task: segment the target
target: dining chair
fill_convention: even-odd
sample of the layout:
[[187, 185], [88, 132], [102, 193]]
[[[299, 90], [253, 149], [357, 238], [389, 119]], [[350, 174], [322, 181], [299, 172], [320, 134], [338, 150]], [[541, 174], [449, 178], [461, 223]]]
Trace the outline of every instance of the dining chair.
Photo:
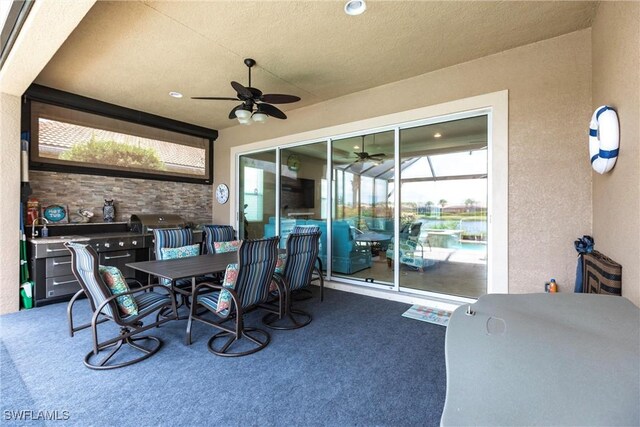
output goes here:
[[228, 225], [221, 225], [207, 224], [202, 226], [204, 234], [204, 240], [205, 244], [204, 247], [207, 253], [215, 253], [214, 242], [226, 242], [235, 240], [235, 231], [232, 226]]
[[[270, 336], [266, 330], [244, 327], [244, 314], [270, 301], [270, 287], [274, 276], [278, 255], [279, 236], [257, 240], [243, 240], [237, 253], [238, 263], [228, 264], [222, 284], [202, 283], [195, 287], [187, 328], [187, 344], [191, 344], [191, 327], [194, 320], [211, 326], [221, 331], [211, 337], [207, 344], [209, 351], [216, 355], [230, 357], [242, 356], [254, 353], [266, 347], [270, 341]], [[276, 284], [281, 300], [276, 316], [281, 317], [284, 312], [284, 297], [286, 293], [283, 282], [279, 278]], [[196, 312], [201, 307], [218, 318], [211, 321]], [[234, 326], [226, 324], [234, 320]], [[213, 291], [206, 294], [202, 291]]]
[[[154, 254], [156, 260], [174, 259], [200, 255], [201, 249], [200, 244], [194, 244], [194, 237], [191, 228], [160, 228], [153, 230], [154, 242]], [[159, 277], [158, 284], [173, 290], [176, 298], [180, 295], [180, 300], [177, 306], [189, 306], [189, 297], [191, 296], [192, 280], [189, 278], [180, 279], [173, 281]], [[196, 282], [200, 282], [212, 279], [206, 276], [196, 277]], [[158, 313], [158, 317], [162, 316], [166, 313], [162, 311]], [[186, 315], [182, 317], [186, 320]]]
[[[99, 370], [113, 369], [131, 365], [146, 359], [157, 352], [162, 344], [161, 339], [150, 335], [137, 336], [143, 332], [166, 322], [177, 318], [177, 308], [171, 290], [166, 288], [167, 294], [153, 291], [150, 285], [130, 290], [118, 269], [114, 267], [100, 266], [97, 252], [88, 244], [65, 242], [65, 246], [71, 252], [71, 265], [72, 271], [87, 297], [92, 313], [91, 326], [93, 341], [93, 349], [84, 357], [84, 364], [89, 368]], [[97, 324], [110, 320], [120, 327], [120, 334], [116, 337], [99, 342]], [[143, 354], [132, 359], [125, 356], [125, 360], [109, 363], [122, 348], [125, 343], [128, 347]], [[143, 324], [142, 320], [152, 313], [164, 309], [170, 309], [173, 314], [153, 323]], [[100, 355], [105, 355], [98, 361]], [[120, 360], [123, 355], [115, 359]]]
[[[318, 256], [316, 262], [316, 267], [312, 276], [311, 282], [320, 281], [320, 299], [323, 303], [324, 293], [323, 264], [320, 256]], [[306, 234], [321, 233], [321, 227], [314, 225], [295, 225], [290, 234]], [[293, 299], [296, 301], [300, 301], [310, 299], [312, 296], [312, 292], [307, 288], [303, 288], [293, 293]], [[322, 240], [318, 240], [319, 255], [322, 251]]]
[[[285, 289], [285, 296], [284, 301], [285, 307], [284, 316], [279, 316], [274, 313], [269, 313], [263, 317], [263, 322], [268, 328], [284, 330], [297, 329], [307, 325], [311, 322], [312, 316], [308, 313], [302, 310], [293, 308], [292, 303], [291, 293], [297, 290], [307, 287], [311, 282], [312, 275], [315, 268], [315, 261], [318, 255], [319, 247], [320, 232], [315, 233], [297, 234], [290, 234], [286, 243], [286, 260], [282, 277]], [[283, 325], [280, 321], [283, 317], [289, 320], [291, 324]], [[320, 276], [321, 284], [323, 283], [322, 275]]]

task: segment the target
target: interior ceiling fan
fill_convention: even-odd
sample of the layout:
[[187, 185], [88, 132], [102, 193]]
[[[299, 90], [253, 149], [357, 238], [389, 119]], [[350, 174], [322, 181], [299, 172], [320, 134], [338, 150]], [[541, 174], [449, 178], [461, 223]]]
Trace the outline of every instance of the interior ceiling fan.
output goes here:
[[233, 108], [229, 114], [229, 119], [237, 119], [243, 124], [250, 124], [251, 121], [260, 122], [266, 121], [268, 115], [282, 120], [287, 118], [284, 112], [270, 104], [282, 104], [298, 102], [301, 98], [293, 95], [279, 94], [263, 94], [262, 91], [251, 86], [251, 69], [256, 63], [255, 59], [247, 58], [243, 61], [248, 68], [248, 86], [246, 87], [235, 81], [231, 81], [231, 86], [237, 93], [236, 98], [228, 97], [192, 97], [192, 99], [214, 100], [237, 101], [241, 101], [242, 103]]
[[[365, 137], [363, 134], [362, 139], [362, 144], [360, 152], [354, 152], [358, 158], [354, 162], [363, 162], [368, 161], [381, 162], [383, 157], [387, 157], [385, 153], [380, 153], [370, 154], [365, 151]], [[375, 134], [373, 137], [375, 143]]]

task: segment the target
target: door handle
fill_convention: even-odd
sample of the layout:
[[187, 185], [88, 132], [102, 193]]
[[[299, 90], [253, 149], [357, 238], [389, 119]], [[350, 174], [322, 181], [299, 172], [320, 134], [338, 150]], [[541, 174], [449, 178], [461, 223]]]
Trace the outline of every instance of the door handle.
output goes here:
[[131, 256], [132, 255], [128, 253], [124, 255], [114, 256], [108, 257], [110, 256], [105, 256], [104, 259], [107, 260], [122, 258], [127, 258]]

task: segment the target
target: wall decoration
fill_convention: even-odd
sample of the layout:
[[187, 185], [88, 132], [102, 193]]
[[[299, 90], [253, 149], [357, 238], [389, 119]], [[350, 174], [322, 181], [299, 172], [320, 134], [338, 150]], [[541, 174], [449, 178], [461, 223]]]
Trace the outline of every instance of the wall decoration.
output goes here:
[[619, 149], [619, 126], [617, 114], [614, 109], [606, 104], [597, 108], [594, 112], [590, 123], [589, 136], [589, 149], [591, 165], [594, 170], [600, 174], [603, 174], [611, 170], [615, 165]]
[[103, 216], [104, 222], [114, 222], [115, 216], [115, 211], [114, 200], [112, 199], [110, 200], [104, 199], [103, 212]]
[[43, 206], [42, 209], [41, 216], [47, 220], [52, 223], [65, 223], [69, 222], [68, 209], [66, 205], [58, 204], [53, 204], [48, 206]]
[[219, 184], [217, 188], [216, 189], [216, 198], [219, 204], [224, 204], [228, 201], [229, 193], [229, 189], [227, 185], [225, 184]]

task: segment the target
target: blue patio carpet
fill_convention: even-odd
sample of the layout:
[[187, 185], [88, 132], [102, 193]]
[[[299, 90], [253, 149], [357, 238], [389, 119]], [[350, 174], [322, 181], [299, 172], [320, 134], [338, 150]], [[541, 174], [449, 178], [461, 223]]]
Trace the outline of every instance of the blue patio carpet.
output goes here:
[[[121, 369], [100, 372], [86, 369], [81, 360], [91, 348], [90, 330], [81, 331], [73, 339], [67, 335], [66, 302], [0, 317], [1, 409], [2, 425], [27, 425], [33, 422], [11, 421], [8, 411], [55, 411], [70, 418], [64, 424], [87, 426], [218, 425], [300, 426], [325, 425], [427, 426], [439, 424], [446, 391], [444, 340], [446, 328], [401, 317], [409, 305], [327, 289], [324, 302], [320, 303], [314, 288], [315, 298], [297, 304], [313, 313], [314, 321], [305, 328], [293, 331], [271, 331], [271, 345], [256, 354], [239, 358], [220, 358], [208, 352], [206, 344], [214, 329], [199, 323], [194, 324], [194, 342], [190, 347], [184, 344], [185, 321], [172, 322], [149, 332], [164, 340], [163, 349], [146, 361]], [[251, 313], [246, 323], [250, 326], [259, 323], [263, 312]], [[88, 314], [86, 300], [80, 302], [77, 314], [84, 320]]]

